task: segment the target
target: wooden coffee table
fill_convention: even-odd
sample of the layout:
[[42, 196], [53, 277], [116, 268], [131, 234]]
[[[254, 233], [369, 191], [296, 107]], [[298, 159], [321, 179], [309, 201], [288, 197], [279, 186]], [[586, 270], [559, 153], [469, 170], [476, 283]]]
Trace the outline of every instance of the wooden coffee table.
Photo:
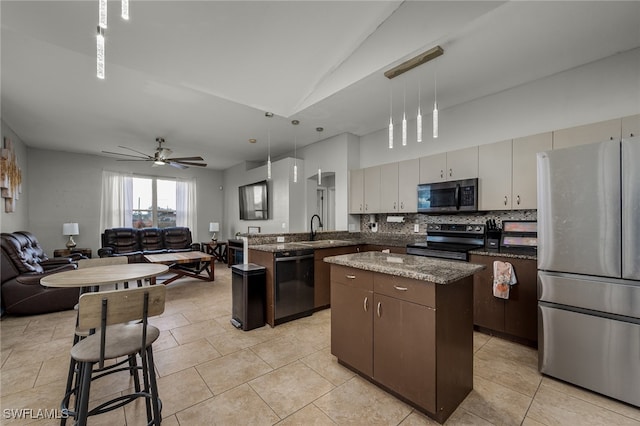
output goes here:
[[[208, 254], [197, 251], [189, 251], [187, 252], [165, 253], [159, 254], [145, 255], [144, 257], [147, 262], [164, 264], [169, 266], [169, 271], [176, 275], [166, 280], [162, 284], [169, 284], [178, 279], [184, 276], [196, 278], [207, 281], [214, 281], [214, 264], [215, 258]], [[208, 276], [200, 275], [206, 271]], [[188, 266], [188, 264], [196, 264], [196, 266]]]

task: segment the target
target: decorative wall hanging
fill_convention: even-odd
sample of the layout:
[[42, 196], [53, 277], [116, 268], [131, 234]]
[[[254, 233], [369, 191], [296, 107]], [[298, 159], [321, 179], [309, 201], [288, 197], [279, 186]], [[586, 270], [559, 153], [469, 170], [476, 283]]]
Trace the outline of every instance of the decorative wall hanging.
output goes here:
[[15, 201], [19, 199], [19, 195], [22, 191], [21, 182], [22, 184], [22, 177], [21, 170], [18, 165], [16, 156], [11, 139], [4, 137], [4, 148], [0, 150], [0, 179], [1, 197], [5, 199], [5, 212], [15, 212]]

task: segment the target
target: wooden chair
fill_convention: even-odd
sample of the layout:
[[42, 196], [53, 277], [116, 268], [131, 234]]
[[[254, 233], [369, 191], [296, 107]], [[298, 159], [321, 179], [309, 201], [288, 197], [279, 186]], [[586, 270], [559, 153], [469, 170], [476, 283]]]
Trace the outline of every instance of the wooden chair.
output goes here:
[[[77, 342], [71, 349], [71, 357], [79, 366], [79, 383], [77, 391], [77, 411], [67, 413], [76, 419], [76, 425], [85, 425], [89, 416], [101, 414], [121, 407], [139, 398], [145, 398], [148, 425], [161, 425], [161, 403], [158, 394], [153, 357], [152, 344], [159, 337], [160, 331], [155, 327], [148, 324], [148, 317], [159, 315], [164, 311], [166, 286], [150, 286], [146, 287], [82, 294], [79, 302], [78, 323], [79, 329], [95, 329], [96, 332]], [[137, 386], [133, 393], [116, 397], [89, 410], [90, 389], [92, 381], [120, 371], [132, 371], [137, 380], [139, 370], [142, 372], [143, 388]], [[130, 364], [124, 365], [131, 356], [140, 355], [141, 366]], [[113, 360], [125, 356], [125, 361], [105, 367], [105, 361]], [[123, 367], [114, 368], [117, 364]]]

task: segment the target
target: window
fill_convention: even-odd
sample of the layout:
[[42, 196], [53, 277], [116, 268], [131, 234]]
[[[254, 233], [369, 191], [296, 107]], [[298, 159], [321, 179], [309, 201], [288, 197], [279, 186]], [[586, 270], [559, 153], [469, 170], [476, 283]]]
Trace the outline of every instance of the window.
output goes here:
[[144, 178], [132, 177], [133, 209], [132, 226], [137, 228], [152, 227], [171, 227], [176, 226], [176, 199], [177, 195], [176, 190], [176, 181], [157, 178]]
[[101, 229], [107, 229], [119, 227], [163, 227], [181, 226], [195, 229], [197, 221], [196, 214], [196, 184], [194, 179], [169, 179], [169, 178], [133, 176], [129, 174], [107, 171], [103, 171], [103, 180], [100, 223]]

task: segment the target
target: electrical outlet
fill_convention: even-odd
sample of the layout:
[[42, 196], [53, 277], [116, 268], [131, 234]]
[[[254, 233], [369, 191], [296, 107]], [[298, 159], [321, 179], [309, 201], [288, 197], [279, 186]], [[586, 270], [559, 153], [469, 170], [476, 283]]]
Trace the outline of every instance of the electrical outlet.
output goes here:
[[280, 243], [286, 242], [285, 241], [285, 237], [283, 236], [278, 236], [277, 238], [277, 242]]
[[419, 224], [414, 224], [414, 233], [418, 233], [420, 230]]
[[281, 226], [283, 228], [281, 229], [286, 229], [286, 222], [283, 222]]

